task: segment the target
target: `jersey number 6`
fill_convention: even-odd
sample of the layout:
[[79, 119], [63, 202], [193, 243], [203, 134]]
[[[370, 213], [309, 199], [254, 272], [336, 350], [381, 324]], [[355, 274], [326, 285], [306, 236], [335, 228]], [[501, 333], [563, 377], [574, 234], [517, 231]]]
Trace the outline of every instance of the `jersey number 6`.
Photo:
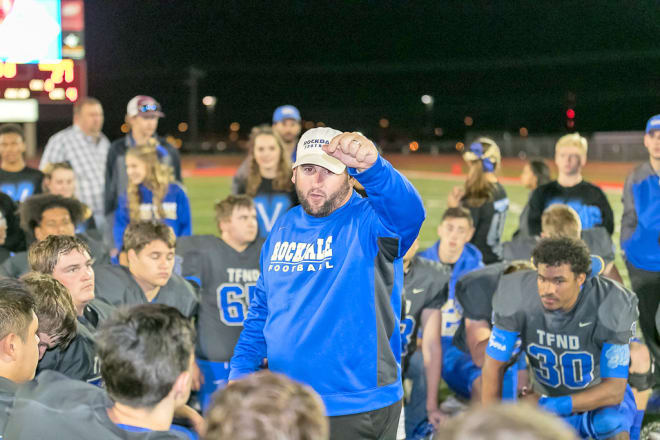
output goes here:
[[220, 319], [225, 325], [232, 326], [238, 326], [242, 325], [247, 313], [248, 305], [254, 295], [255, 287], [254, 283], [247, 284], [223, 283], [217, 289], [217, 303], [220, 315]]

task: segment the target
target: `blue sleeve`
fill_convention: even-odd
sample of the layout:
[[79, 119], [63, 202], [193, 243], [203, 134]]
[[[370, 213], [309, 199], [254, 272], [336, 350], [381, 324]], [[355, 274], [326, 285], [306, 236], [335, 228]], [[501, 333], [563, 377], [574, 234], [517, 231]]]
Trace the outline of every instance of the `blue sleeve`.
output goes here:
[[493, 325], [493, 327], [488, 345], [486, 349], [486, 354], [497, 361], [506, 362], [510, 360], [515, 347], [515, 346], [519, 333], [505, 330]]
[[258, 370], [261, 363], [267, 352], [266, 342], [264, 336], [263, 331], [268, 313], [267, 298], [264, 286], [263, 275], [261, 275], [258, 280], [256, 285], [255, 292], [250, 304], [247, 316], [243, 324], [243, 328], [238, 341], [234, 349], [234, 353], [230, 362], [230, 369], [229, 380], [234, 380]]
[[388, 230], [398, 235], [401, 240], [398, 256], [404, 255], [416, 238], [419, 233], [420, 228], [425, 218], [425, 211], [420, 195], [411, 183], [405, 177], [392, 167], [392, 165], [379, 155], [375, 163], [368, 169], [359, 173], [353, 168], [348, 168], [349, 175], [357, 179], [364, 187], [368, 195], [367, 199], [375, 211], [381, 222]]
[[630, 359], [630, 348], [628, 344], [616, 344], [604, 343], [601, 351], [600, 362], [600, 374], [602, 378], [627, 378], [628, 376]]
[[184, 236], [190, 236], [192, 233], [192, 220], [189, 199], [185, 191], [181, 188], [177, 187], [178, 191], [177, 200], [177, 216], [178, 230], [177, 237]]
[[123, 242], [123, 235], [125, 230], [127, 226], [130, 222], [130, 218], [126, 194], [124, 194], [119, 197], [117, 209], [115, 211], [113, 229], [113, 234], [115, 246], [116, 250], [121, 250]]

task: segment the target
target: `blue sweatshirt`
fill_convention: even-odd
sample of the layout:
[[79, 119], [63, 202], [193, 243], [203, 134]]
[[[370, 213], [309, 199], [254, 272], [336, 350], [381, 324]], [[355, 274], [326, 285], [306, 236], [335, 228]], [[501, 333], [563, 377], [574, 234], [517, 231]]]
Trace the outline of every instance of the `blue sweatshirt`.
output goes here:
[[267, 356], [269, 368], [311, 386], [321, 395], [329, 416], [360, 413], [386, 407], [400, 400], [403, 394], [400, 369], [401, 343], [399, 324], [403, 278], [402, 257], [416, 238], [425, 216], [421, 198], [410, 182], [380, 156], [373, 166], [361, 173], [349, 168], [349, 173], [363, 185], [369, 197], [364, 199], [354, 192], [348, 202], [326, 217], [319, 218], [308, 215], [301, 206], [294, 207], [277, 221], [263, 247], [261, 254], [261, 272], [243, 329], [231, 360], [230, 381], [257, 370], [263, 358]]
[[[189, 199], [183, 187], [177, 183], [171, 183], [162, 203], [165, 213], [164, 223], [172, 227], [176, 236], [189, 236], [192, 232], [192, 223]], [[113, 227], [113, 233], [116, 249], [121, 249], [124, 231], [130, 222], [127, 194], [125, 193], [119, 197], [119, 205], [115, 213], [115, 219]], [[141, 184], [139, 186], [141, 202], [140, 211], [142, 219], [158, 219], [158, 212], [152, 204], [153, 193], [148, 188]]]
[[660, 272], [660, 177], [651, 166], [650, 162], [646, 162], [635, 168], [625, 181], [623, 197], [624, 212], [622, 216], [620, 240], [622, 249], [628, 262], [640, 269], [653, 272]]
[[[442, 308], [442, 336], [443, 348], [447, 344], [451, 344], [462, 317], [462, 309], [459, 303], [455, 299], [455, 287], [458, 280], [467, 273], [473, 270], [483, 267], [482, 255], [478, 248], [470, 243], [466, 243], [460, 256], [454, 265], [448, 287], [448, 300]], [[434, 245], [419, 253], [418, 255], [425, 258], [442, 263], [439, 258], [439, 251], [440, 239]]]

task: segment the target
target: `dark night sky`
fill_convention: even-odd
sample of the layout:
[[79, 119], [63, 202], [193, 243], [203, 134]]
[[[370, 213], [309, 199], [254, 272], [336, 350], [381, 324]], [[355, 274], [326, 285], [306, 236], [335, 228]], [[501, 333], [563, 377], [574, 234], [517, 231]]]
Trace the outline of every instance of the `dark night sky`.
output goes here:
[[[434, 95], [433, 125], [443, 127], [448, 136], [462, 137], [464, 115], [472, 115], [477, 130], [515, 130], [524, 125], [533, 133], [563, 131], [567, 92], [576, 93], [577, 128], [581, 131], [642, 129], [649, 115], [660, 112], [660, 4], [656, 1], [468, 1], [423, 3], [403, 1], [213, 1], [98, 0], [86, 2], [86, 42], [90, 94], [102, 100], [106, 109], [106, 131], [110, 138], [118, 136], [127, 101], [136, 94], [150, 94], [160, 100], [168, 117], [161, 122], [161, 132], [174, 131], [177, 123], [187, 119], [187, 67], [193, 65], [207, 73], [200, 83], [200, 98], [206, 94], [219, 97], [213, 127], [224, 132], [231, 121], [240, 121], [243, 132], [256, 123], [269, 121], [274, 106], [289, 102], [299, 107], [305, 118], [342, 128], [374, 131], [381, 116], [391, 119], [392, 129], [415, 136], [428, 121], [419, 97], [426, 93]], [[206, 132], [208, 124], [200, 101], [200, 129]]]

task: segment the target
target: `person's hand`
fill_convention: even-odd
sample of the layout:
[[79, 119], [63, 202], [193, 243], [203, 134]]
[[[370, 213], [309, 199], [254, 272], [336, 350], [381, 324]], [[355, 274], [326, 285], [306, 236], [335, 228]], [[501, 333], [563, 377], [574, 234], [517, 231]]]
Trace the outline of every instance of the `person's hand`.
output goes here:
[[464, 187], [460, 186], [454, 186], [448, 195], [448, 207], [451, 208], [460, 207], [460, 202], [464, 195], [465, 195], [465, 191]]
[[196, 411], [188, 405], [183, 405], [175, 410], [175, 416], [187, 419], [190, 423], [195, 431], [202, 437], [206, 434], [207, 427], [206, 422], [202, 416]]
[[329, 144], [323, 145], [323, 150], [329, 155], [339, 160], [348, 167], [355, 168], [360, 172], [364, 171], [373, 165], [378, 157], [378, 152], [374, 144], [370, 140], [356, 132], [347, 132], [336, 136], [332, 140]]
[[191, 388], [195, 391], [199, 391], [199, 390], [204, 382], [204, 378], [199, 367], [196, 362], [193, 362], [193, 365], [191, 373], [192, 373], [192, 383]]
[[447, 420], [449, 419], [449, 415], [443, 412], [439, 408], [435, 408], [437, 409], [431, 411], [427, 411], [428, 419], [435, 429], [438, 430], [441, 425]]
[[528, 404], [538, 405], [538, 402], [541, 397], [541, 395], [533, 391], [531, 388], [523, 387], [519, 395], [520, 400], [523, 402], [530, 403]]

